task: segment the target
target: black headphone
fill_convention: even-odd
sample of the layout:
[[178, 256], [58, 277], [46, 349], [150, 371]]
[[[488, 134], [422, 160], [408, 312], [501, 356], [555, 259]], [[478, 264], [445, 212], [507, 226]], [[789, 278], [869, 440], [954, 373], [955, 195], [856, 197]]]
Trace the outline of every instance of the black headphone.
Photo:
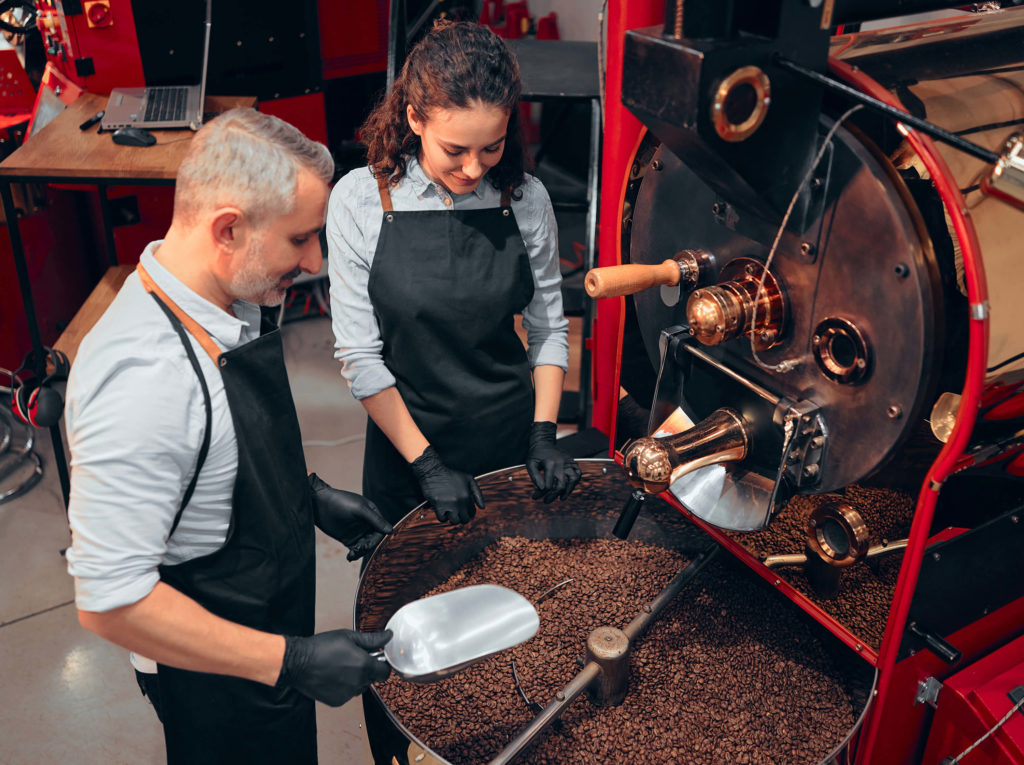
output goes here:
[[70, 364], [66, 355], [61, 351], [42, 347], [47, 356], [47, 360], [53, 367], [53, 371], [47, 374], [40, 380], [33, 377], [27, 380], [21, 378], [22, 373], [36, 368], [36, 349], [30, 351], [17, 369], [11, 373], [11, 408], [17, 418], [24, 423], [40, 428], [48, 428], [58, 424], [63, 411], [64, 401], [60, 394], [49, 385], [54, 382], [66, 380], [70, 369]]

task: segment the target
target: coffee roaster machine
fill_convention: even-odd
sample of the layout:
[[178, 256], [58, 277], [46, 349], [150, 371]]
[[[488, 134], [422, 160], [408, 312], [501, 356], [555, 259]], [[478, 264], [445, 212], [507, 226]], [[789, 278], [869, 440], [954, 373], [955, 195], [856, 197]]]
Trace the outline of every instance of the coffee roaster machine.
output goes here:
[[[624, 536], [647, 496], [660, 495], [875, 668], [876, 681], [869, 706], [841, 758], [857, 763], [1024, 762], [1024, 584], [1019, 574], [1024, 546], [1024, 296], [1024, 160], [1024, 8], [959, 8], [916, 23], [878, 24], [885, 16], [939, 10], [947, 3], [820, 0], [658, 2], [609, 4], [600, 264], [587, 278], [588, 293], [599, 299], [595, 329], [595, 422], [612, 436], [612, 452], [636, 488], [617, 529]], [[894, 526], [885, 509], [862, 503], [876, 488], [910, 497], [906, 519]], [[625, 395], [650, 413], [646, 429], [632, 432], [618, 414]], [[863, 614], [870, 589], [876, 604], [866, 623], [830, 606], [842, 598]], [[891, 581], [856, 577], [886, 558]], [[793, 532], [769, 536], [784, 521]]]

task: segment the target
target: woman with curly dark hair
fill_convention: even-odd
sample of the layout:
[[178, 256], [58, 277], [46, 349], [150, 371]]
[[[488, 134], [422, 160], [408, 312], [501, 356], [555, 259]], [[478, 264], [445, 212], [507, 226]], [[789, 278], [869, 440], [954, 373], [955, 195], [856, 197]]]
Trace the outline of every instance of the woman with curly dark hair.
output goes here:
[[[555, 219], [548, 194], [540, 182], [524, 172], [524, 151], [518, 106], [521, 86], [517, 61], [500, 39], [484, 26], [463, 22], [438, 24], [414, 47], [391, 91], [375, 108], [362, 129], [370, 166], [352, 171], [339, 181], [331, 195], [327, 226], [330, 255], [332, 321], [342, 373], [369, 415], [364, 456], [363, 491], [394, 522], [426, 498], [442, 522], [465, 523], [485, 504], [473, 475], [525, 462], [539, 496], [549, 501], [572, 492], [581, 474], [574, 461], [555, 445], [555, 425], [568, 358], [567, 323], [562, 311]], [[528, 348], [524, 348], [514, 329], [514, 315], [522, 313]]]

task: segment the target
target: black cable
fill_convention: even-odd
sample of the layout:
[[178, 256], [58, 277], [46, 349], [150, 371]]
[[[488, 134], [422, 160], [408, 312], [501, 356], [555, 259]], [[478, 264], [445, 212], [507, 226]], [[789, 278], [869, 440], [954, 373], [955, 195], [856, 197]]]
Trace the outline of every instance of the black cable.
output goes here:
[[999, 159], [999, 155], [927, 121], [891, 106], [859, 91], [850, 86], [777, 55], [774, 62], [781, 67], [802, 76], [826, 88], [845, 95], [861, 104], [912, 127], [989, 164], [995, 164]]
[[993, 366], [986, 369], [986, 372], [990, 373], [995, 371], [1007, 365], [1024, 357], [1024, 351], [1004, 360]]

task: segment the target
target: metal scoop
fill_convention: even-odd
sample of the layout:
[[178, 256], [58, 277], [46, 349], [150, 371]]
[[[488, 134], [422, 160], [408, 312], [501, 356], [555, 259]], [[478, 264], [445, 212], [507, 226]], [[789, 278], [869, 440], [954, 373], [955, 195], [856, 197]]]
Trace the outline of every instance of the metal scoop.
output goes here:
[[455, 673], [534, 636], [539, 628], [539, 617], [533, 604], [515, 591], [496, 585], [485, 584], [469, 586], [418, 600], [401, 607], [385, 625], [393, 632], [393, 637], [385, 647], [380, 658], [389, 662], [395, 672], [406, 680], [423, 683], [434, 681]]

